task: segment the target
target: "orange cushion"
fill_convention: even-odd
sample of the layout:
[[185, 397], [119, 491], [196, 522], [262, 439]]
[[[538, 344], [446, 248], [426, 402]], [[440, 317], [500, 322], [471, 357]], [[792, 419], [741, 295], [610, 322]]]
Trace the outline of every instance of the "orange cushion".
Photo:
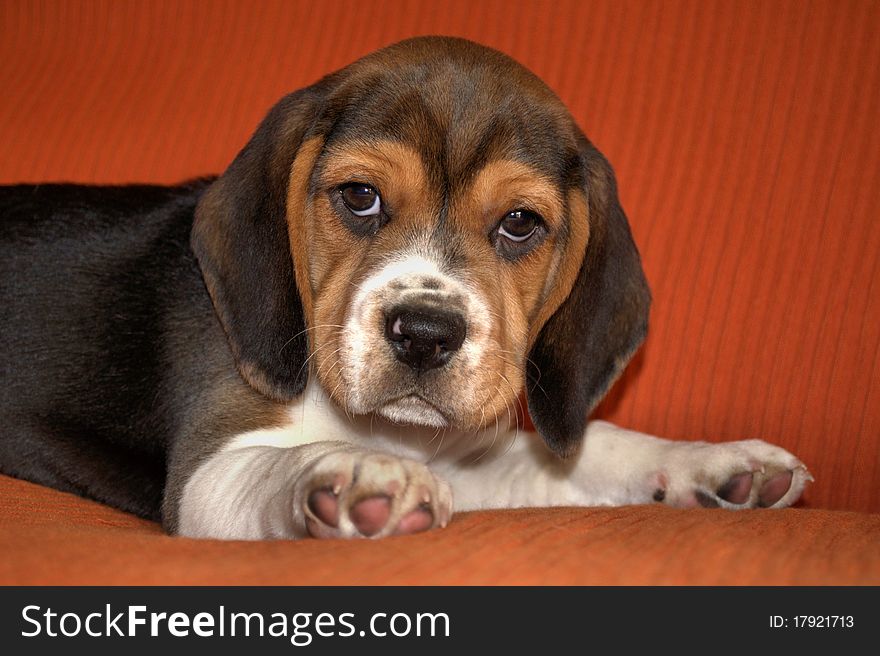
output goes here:
[[74, 496], [6, 477], [0, 478], [0, 584], [184, 585], [483, 585], [572, 585], [775, 585], [880, 585], [880, 515], [837, 511], [795, 509], [771, 511], [674, 510], [661, 506], [590, 509], [561, 508], [462, 513], [445, 529], [424, 534], [376, 540], [230, 542], [174, 538], [164, 535], [159, 526]]

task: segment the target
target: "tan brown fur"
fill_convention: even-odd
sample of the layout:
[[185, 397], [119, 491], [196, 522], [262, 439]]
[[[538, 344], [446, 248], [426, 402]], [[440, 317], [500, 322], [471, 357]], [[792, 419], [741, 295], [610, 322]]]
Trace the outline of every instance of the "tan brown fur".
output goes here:
[[544, 296], [534, 315], [530, 317], [529, 348], [533, 345], [541, 329], [567, 298], [578, 276], [590, 237], [589, 208], [586, 196], [581, 190], [571, 190], [568, 194], [568, 208], [569, 220], [567, 225], [568, 235], [566, 247], [556, 253], [557, 258], [552, 270], [552, 275], [548, 275], [545, 280]]
[[314, 325], [313, 316], [313, 299], [315, 291], [310, 281], [309, 262], [309, 245], [314, 223], [308, 219], [311, 202], [309, 195], [309, 188], [312, 171], [323, 146], [323, 138], [313, 137], [303, 143], [300, 147], [290, 172], [286, 210], [290, 250], [293, 259], [295, 279], [299, 291], [307, 326]]

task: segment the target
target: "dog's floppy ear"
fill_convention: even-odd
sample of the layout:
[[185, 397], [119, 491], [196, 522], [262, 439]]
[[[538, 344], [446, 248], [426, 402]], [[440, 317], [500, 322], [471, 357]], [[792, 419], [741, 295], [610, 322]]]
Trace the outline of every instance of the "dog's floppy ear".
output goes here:
[[[527, 368], [527, 396], [530, 415], [536, 428], [553, 451], [563, 457], [570, 455], [579, 445], [584, 433], [588, 416], [623, 369], [644, 338], [647, 328], [650, 294], [627, 220], [619, 202], [613, 172], [604, 157], [584, 138], [581, 154], [586, 180], [589, 220], [589, 237], [583, 261], [572, 289], [567, 298], [542, 328], [530, 353]], [[583, 216], [571, 220], [584, 220]]]
[[304, 389], [308, 375], [304, 365], [308, 350], [304, 312], [296, 283], [286, 221], [286, 204], [291, 168], [297, 152], [313, 122], [319, 103], [318, 92], [309, 88], [284, 97], [271, 111], [223, 175], [214, 182], [199, 201], [191, 237], [191, 243], [215, 309], [226, 335], [240, 373], [250, 385], [269, 397], [283, 401], [291, 399]]

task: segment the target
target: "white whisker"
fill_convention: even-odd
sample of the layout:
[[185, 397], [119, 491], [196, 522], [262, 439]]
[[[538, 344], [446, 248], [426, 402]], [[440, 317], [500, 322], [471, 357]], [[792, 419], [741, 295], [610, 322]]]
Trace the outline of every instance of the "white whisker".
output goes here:
[[345, 326], [334, 324], [320, 324], [315, 326], [307, 328], [297, 333], [290, 338], [281, 346], [279, 350], [279, 354], [293, 341], [298, 337], [313, 330], [316, 330], [320, 328], [331, 327], [340, 329]]

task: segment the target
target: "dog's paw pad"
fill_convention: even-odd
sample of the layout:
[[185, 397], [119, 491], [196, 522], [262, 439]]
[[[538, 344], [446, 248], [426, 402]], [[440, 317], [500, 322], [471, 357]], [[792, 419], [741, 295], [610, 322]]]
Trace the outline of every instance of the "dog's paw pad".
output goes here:
[[733, 476], [716, 492], [717, 496], [732, 504], [742, 504], [747, 502], [749, 498], [753, 483], [753, 476], [752, 472], [745, 472]]
[[449, 485], [437, 477], [424, 465], [413, 461], [370, 452], [337, 451], [329, 453], [316, 460], [310, 471], [299, 481], [296, 494], [300, 501], [308, 534], [317, 538], [374, 538], [386, 536], [411, 534], [446, 525], [452, 513], [452, 497]]
[[363, 499], [354, 504], [349, 512], [350, 520], [361, 534], [367, 537], [374, 535], [383, 529], [387, 523], [391, 513], [391, 499], [383, 494]]
[[421, 507], [404, 516], [400, 521], [395, 532], [400, 535], [417, 533], [425, 531], [432, 527], [434, 523], [434, 516], [429, 507]]
[[789, 470], [778, 473], [769, 478], [761, 487], [758, 496], [758, 506], [768, 508], [773, 506], [781, 500], [788, 492], [791, 488], [793, 480], [794, 472]]
[[331, 488], [322, 488], [313, 491], [309, 496], [308, 503], [308, 507], [312, 514], [322, 523], [333, 528], [338, 527], [338, 498]]

